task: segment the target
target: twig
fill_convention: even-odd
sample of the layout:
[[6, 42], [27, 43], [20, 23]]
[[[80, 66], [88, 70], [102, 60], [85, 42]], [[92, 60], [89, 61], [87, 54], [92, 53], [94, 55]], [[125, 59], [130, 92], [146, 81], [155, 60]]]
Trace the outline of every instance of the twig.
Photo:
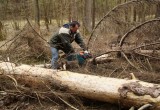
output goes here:
[[118, 74], [117, 79], [118, 77], [119, 79], [123, 72], [126, 72], [126, 68], [127, 69], [129, 64], [127, 64], [127, 65], [123, 67], [123, 66], [120, 68], [124, 69]]
[[153, 45], [160, 44], [160, 42], [155, 42], [153, 43], [142, 45], [132, 49], [132, 51], [133, 51], [140, 48]]
[[16, 109], [18, 106], [19, 102], [15, 103], [17, 104], [10, 110], [18, 110]]
[[49, 90], [56, 96], [63, 102], [70, 107], [75, 110], [80, 110], [76, 108], [63, 99], [59, 96], [47, 85], [42, 81]]
[[8, 51], [17, 39], [18, 39], [22, 36], [17, 36], [19, 37], [15, 38], [7, 48], [6, 50], [8, 53]]
[[135, 107], [133, 106], [128, 110], [135, 110]]
[[137, 110], [144, 110], [150, 107], [152, 107], [152, 105], [150, 104], [146, 104], [142, 106]]
[[127, 57], [124, 52], [121, 51], [121, 53], [130, 65], [132, 66], [139, 71], [142, 72], [142, 71], [137, 68]]
[[57, 105], [60, 105], [54, 101], [50, 98], [46, 96], [45, 96], [48, 100], [49, 98], [49, 100]]
[[43, 55], [45, 50], [44, 50], [36, 57], [38, 58]]
[[15, 86], [19, 85], [18, 84], [16, 80], [16, 79], [9, 75], [5, 75], [14, 81]]
[[17, 91], [22, 94], [22, 92], [18, 89], [18, 85], [15, 85], [15, 83], [13, 83]]
[[122, 6], [130, 4], [130, 3], [140, 1], [138, 0], [134, 0], [124, 3], [120, 4], [116, 6], [105, 15], [97, 24], [92, 31], [88, 41], [87, 44], [87, 48], [88, 50], [89, 43], [93, 35], [93, 34], [98, 26], [99, 26], [104, 19], [108, 17], [110, 13], [114, 11], [118, 8]]
[[148, 64], [151, 71], [153, 71], [153, 69], [150, 63], [148, 57], [146, 60]]
[[160, 58], [154, 57], [149, 55], [143, 54], [139, 52], [140, 53], [137, 52], [133, 52], [139, 55], [143, 56], [154, 59], [160, 60]]
[[23, 30], [23, 28], [21, 31], [12, 38], [4, 43], [4, 44], [1, 45], [0, 48], [7, 44], [8, 43], [13, 40], [20, 35]]
[[131, 59], [134, 64], [138, 63], [137, 64], [137, 68], [141, 68], [142, 65], [147, 71], [147, 69], [143, 64], [141, 61], [142, 60], [139, 60], [136, 56], [135, 58], [132, 54], [131, 56]]
[[42, 37], [33, 27], [27, 17], [26, 19], [29, 25], [38, 36], [43, 40], [47, 42], [47, 40]]
[[27, 55], [18, 59], [14, 62], [16, 64], [20, 61], [28, 57], [32, 57], [32, 55]]
[[[139, 46], [128, 51], [133, 51], [137, 54], [141, 55], [152, 58], [159, 59], [160, 59], [160, 58], [153, 57], [151, 56], [138, 53], [135, 51], [134, 50], [147, 46], [156, 45], [156, 44], [160, 44], [160, 42], [156, 42], [152, 43], [144, 45]], [[107, 54], [113, 52], [121, 52], [122, 50], [120, 46], [119, 49], [115, 50], [110, 50], [106, 52], [100, 54], [94, 57], [93, 60], [94, 60], [98, 57], [102, 55]], [[124, 49], [124, 51], [125, 51], [125, 50]]]
[[[135, 58], [131, 58], [134, 60], [135, 63], [137, 61], [140, 66], [139, 68], [144, 67], [144, 69], [148, 70], [148, 69], [142, 62], [138, 57], [133, 57]], [[135, 60], [136, 59], [136, 61]]]
[[121, 68], [117, 68], [115, 69], [110, 73], [108, 77], [112, 77], [110, 76], [119, 69]]
[[[3, 95], [7, 95], [7, 92], [5, 91], [0, 91], [0, 94]], [[0, 98], [0, 100], [1, 100], [1, 99]]]
[[119, 44], [120, 48], [122, 46], [124, 41], [127, 36], [128, 38], [128, 35], [137, 29], [146, 24], [152, 22], [156, 21], [160, 21], [160, 19], [158, 17], [157, 19], [153, 19], [145, 22], [135, 27], [129, 31], [124, 35], [122, 37]]
[[43, 106], [43, 105], [40, 100], [37, 92], [35, 90], [35, 93], [39, 102], [39, 103], [41, 106], [42, 108]]

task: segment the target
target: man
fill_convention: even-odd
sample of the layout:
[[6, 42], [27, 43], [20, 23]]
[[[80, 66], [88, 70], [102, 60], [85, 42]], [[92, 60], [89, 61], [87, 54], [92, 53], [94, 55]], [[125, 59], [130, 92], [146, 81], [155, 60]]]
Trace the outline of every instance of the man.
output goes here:
[[71, 23], [65, 24], [60, 28], [59, 33], [56, 34], [51, 38], [49, 43], [51, 48], [52, 56], [51, 64], [53, 69], [57, 69], [58, 65], [57, 66], [58, 56], [58, 51], [61, 50], [67, 55], [68, 55], [75, 52], [71, 44], [74, 41], [83, 49], [85, 53], [88, 53], [87, 49], [80, 35], [78, 30], [80, 26], [80, 24], [76, 21], [72, 21]]

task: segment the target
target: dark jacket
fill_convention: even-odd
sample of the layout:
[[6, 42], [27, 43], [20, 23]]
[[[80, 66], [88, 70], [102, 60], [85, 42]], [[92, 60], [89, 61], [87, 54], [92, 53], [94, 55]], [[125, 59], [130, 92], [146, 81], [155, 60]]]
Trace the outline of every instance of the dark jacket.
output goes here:
[[58, 33], [53, 36], [52, 37], [49, 42], [50, 46], [56, 48], [56, 49], [64, 51], [66, 54], [73, 53], [74, 51], [73, 47], [72, 47], [71, 43], [74, 41], [82, 48], [84, 49], [82, 50], [86, 50], [86, 47], [79, 33], [80, 32], [72, 33], [71, 33], [69, 28], [63, 27], [61, 29], [60, 27], [59, 33]]

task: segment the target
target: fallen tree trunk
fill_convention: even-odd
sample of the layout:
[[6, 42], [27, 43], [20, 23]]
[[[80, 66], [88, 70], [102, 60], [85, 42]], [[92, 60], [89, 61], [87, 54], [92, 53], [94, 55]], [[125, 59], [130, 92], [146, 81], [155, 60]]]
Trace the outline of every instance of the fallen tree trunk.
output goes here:
[[137, 80], [132, 80], [120, 79], [97, 76], [82, 74], [66, 71], [62, 71], [58, 72], [51, 70], [53, 69], [48, 69], [30, 66], [28, 65], [15, 66], [15, 64], [7, 62], [2, 62], [1, 61], [0, 66], [1, 71], [5, 71], [5, 74], [14, 74], [25, 75], [36, 76], [46, 78], [44, 79], [50, 78], [54, 81], [55, 81], [60, 85], [71, 91], [71, 92], [84, 97], [96, 100], [103, 101], [111, 103], [120, 103], [124, 105], [125, 106], [133, 106], [137, 107], [141, 106], [145, 104], [151, 104], [155, 107], [154, 110], [159, 110], [160, 108], [160, 95], [159, 97], [160, 89], [160, 85], [156, 84], [149, 83]]

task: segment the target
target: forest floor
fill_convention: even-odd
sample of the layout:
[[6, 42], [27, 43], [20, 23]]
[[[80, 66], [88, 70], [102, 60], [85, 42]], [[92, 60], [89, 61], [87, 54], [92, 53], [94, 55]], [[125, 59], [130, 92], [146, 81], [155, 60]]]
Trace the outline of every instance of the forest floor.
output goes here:
[[[131, 79], [131, 77], [129, 73], [133, 73], [137, 79], [148, 82], [160, 84], [160, 74], [159, 72], [160, 70], [158, 61], [152, 61], [149, 63], [153, 66], [152, 67], [151, 69], [149, 65], [147, 65], [144, 60], [140, 60], [142, 61], [137, 63], [137, 64], [141, 70], [141, 72], [137, 70], [129, 64], [128, 63], [124, 58], [117, 58], [115, 61], [96, 65], [87, 65], [84, 67], [75, 68], [71, 68], [68, 70], [75, 72], [79, 72], [79, 73], [96, 75], [108, 77]], [[19, 100], [17, 97], [19, 96], [10, 95], [12, 96], [8, 98], [1, 97], [1, 94], [0, 96], [0, 110], [69, 110], [71, 109], [68, 105], [64, 104], [61, 100], [57, 100], [56, 98], [49, 101], [42, 98], [41, 100], [32, 98], [22, 99]], [[75, 105], [78, 103], [78, 104], [77, 108], [81, 110], [120, 110], [125, 109], [119, 105], [114, 105], [102, 102], [95, 101], [76, 96], [74, 96], [77, 101]], [[4, 41], [0, 42], [0, 46], [6, 42], [8, 40], [12, 38], [12, 35], [14, 35], [15, 31], [13, 31], [13, 28], [8, 28], [11, 26], [7, 24], [4, 24], [8, 27], [5, 29], [9, 32], [6, 33], [9, 33], [7, 39]], [[59, 27], [54, 28], [53, 29], [51, 25], [50, 30], [50, 31], [45, 34], [44, 34], [46, 29], [43, 26], [42, 29], [43, 35], [47, 35], [46, 36], [47, 41], [51, 36], [58, 28]], [[0, 90], [3, 89], [2, 86], [6, 85], [6, 88], [11, 88], [9, 87], [9, 83], [10, 81], [4, 79], [4, 76], [0, 75], [0, 86], [1, 84]], [[7, 99], [4, 101], [8, 102], [5, 105], [2, 99]], [[140, 63], [144, 63], [146, 65], [143, 65], [139, 66]], [[4, 47], [0, 49], [1, 51], [5, 49], [5, 45]], [[37, 89], [41, 89], [41, 86], [40, 88]], [[69, 102], [72, 103], [72, 101]]]

